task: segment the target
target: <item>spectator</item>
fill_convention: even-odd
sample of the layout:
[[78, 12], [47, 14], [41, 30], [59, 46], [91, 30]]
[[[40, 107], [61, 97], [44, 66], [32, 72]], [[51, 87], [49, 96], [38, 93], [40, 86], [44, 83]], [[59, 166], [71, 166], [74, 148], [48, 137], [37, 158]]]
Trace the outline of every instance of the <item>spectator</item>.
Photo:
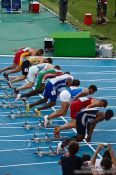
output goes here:
[[81, 167], [82, 171], [82, 174], [80, 175], [86, 175], [84, 174], [88, 175], [92, 174], [91, 169], [91, 167], [89, 165], [90, 159], [91, 161], [91, 156], [90, 155], [85, 153], [84, 155], [83, 153], [82, 159], [83, 163]]
[[65, 22], [66, 18], [67, 11], [68, 5], [68, 0], [59, 0], [59, 10], [60, 20], [63, 24]]
[[[93, 175], [98, 175], [102, 174], [107, 175], [105, 174], [110, 175], [116, 175], [116, 156], [115, 158], [113, 150], [110, 144], [107, 145], [99, 144], [91, 160], [92, 169]], [[98, 153], [99, 153], [102, 148], [107, 148], [108, 150], [104, 152], [103, 157], [102, 155], [102, 160], [99, 161], [97, 158]]]
[[109, 20], [106, 18], [107, 12], [107, 0], [97, 0], [97, 24], [104, 24], [107, 23], [105, 22]]
[[76, 174], [74, 172], [75, 169], [78, 173], [79, 170], [81, 170], [82, 160], [82, 158], [78, 156], [76, 156], [76, 152], [77, 154], [79, 150], [79, 144], [77, 142], [73, 141], [69, 144], [68, 152], [69, 150], [68, 154], [67, 152], [64, 156], [62, 156], [59, 162], [60, 166], [61, 164], [62, 170], [62, 174], [65, 175], [72, 175]]

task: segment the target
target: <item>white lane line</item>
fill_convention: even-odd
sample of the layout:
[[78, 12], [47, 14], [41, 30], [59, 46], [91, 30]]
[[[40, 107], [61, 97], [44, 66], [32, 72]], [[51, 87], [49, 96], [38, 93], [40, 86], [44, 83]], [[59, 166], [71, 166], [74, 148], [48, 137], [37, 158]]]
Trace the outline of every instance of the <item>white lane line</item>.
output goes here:
[[[28, 139], [30, 140], [26, 139], [28, 140], [0, 140], [0, 142], [33, 142], [35, 141]], [[37, 143], [39, 143], [38, 141]]]
[[97, 72], [72, 72], [72, 71], [70, 72], [74, 75], [85, 75], [89, 74], [94, 75], [115, 75], [116, 73], [116, 72], [101, 72], [103, 71], [99, 72], [101, 71]]
[[[17, 151], [30, 150], [37, 149], [39, 147], [35, 147], [31, 148], [27, 148], [15, 149], [6, 149], [0, 150], [0, 154], [2, 152], [6, 152]], [[47, 146], [46, 148], [48, 148]], [[42, 148], [43, 148], [43, 147], [42, 146]]]
[[9, 127], [0, 127], [0, 129], [23, 129], [23, 127], [11, 127], [7, 126]]
[[[60, 64], [61, 67], [82, 67], [86, 66], [86, 68], [107, 68], [105, 69], [112, 68], [116, 68], [116, 66], [90, 66], [85, 64], [87, 63], [83, 64], [79, 64], [77, 63], [76, 65], [72, 64], [69, 65], [67, 64], [68, 65]], [[1, 63], [1, 65], [10, 65], [10, 63], [8, 62], [4, 62], [6, 63]], [[105, 72], [116, 72], [116, 71], [114, 71], [108, 70], [110, 71], [106, 70]], [[53, 58], [52, 56], [51, 58]], [[1, 75], [0, 77], [2, 77]], [[89, 60], [89, 59], [88, 58], [88, 60]]]
[[0, 168], [4, 168], [13, 167], [28, 166], [39, 165], [52, 164], [58, 164], [58, 161], [54, 161], [50, 162], [44, 162], [32, 163], [34, 162], [30, 163], [28, 163], [24, 164], [26, 163], [22, 164], [17, 164], [5, 165], [1, 165]]
[[[14, 127], [12, 126], [11, 128], [9, 125], [8, 127], [0, 127], [0, 129], [26, 129], [22, 126], [22, 127]], [[53, 127], [50, 128], [50, 127], [46, 128], [46, 130], [49, 130], [49, 129], [52, 130], [55, 129]], [[40, 128], [40, 129], [45, 129], [44, 127], [43, 128]], [[32, 128], [33, 129], [33, 128]], [[39, 129], [39, 128], [38, 129]]]
[[[116, 120], [116, 117], [112, 117], [111, 120]], [[65, 119], [70, 120], [70, 117], [65, 117]]]
[[[40, 121], [35, 121], [33, 122], [25, 120], [24, 122], [10, 123], [0, 123], [0, 126], [7, 126], [11, 127], [8, 125], [12, 125], [10, 126], [14, 125], [18, 125], [23, 124], [24, 126], [25, 122], [26, 121], [30, 123], [28, 124], [38, 124], [39, 122]], [[61, 119], [58, 119], [54, 120], [54, 122], [62, 122], [62, 120]]]
[[[111, 60], [115, 61], [116, 59], [116, 58], [108, 58], [94, 57], [95, 58], [91, 57], [90, 58], [86, 57], [81, 57], [83, 58], [77, 57], [50, 57], [54, 59], [59, 59], [64, 60], [62, 59], [69, 60], [81, 60], [79, 61], [86, 60], [98, 60], [96, 61], [106, 60], [107, 61], [108, 60], [113, 61]], [[41, 4], [41, 6], [42, 6], [55, 15], [58, 16], [58, 14], [57, 14], [51, 10], [49, 9], [45, 6]], [[11, 56], [11, 58], [15, 56], [13, 55], [0, 55], [0, 57], [10, 58]], [[105, 66], [103, 67], [109, 67], [107, 66], [109, 65]], [[68, 23], [70, 24], [69, 21]]]
[[[0, 152], [6, 152], [19, 151], [32, 150], [38, 149], [38, 147], [32, 147], [30, 148], [29, 147], [25, 148], [13, 149], [6, 149], [0, 150]], [[106, 144], [116, 145], [116, 143], [112, 143], [102, 142], [90, 142], [91, 145]], [[39, 146], [40, 149], [48, 149], [48, 146]], [[80, 147], [87, 146], [87, 144], [83, 142], [81, 144], [80, 142]], [[51, 147], [55, 148], [58, 146], [53, 146]]]
[[101, 131], [106, 132], [116, 132], [116, 129], [94, 129], [95, 132], [103, 132]]
[[[32, 150], [38, 149], [38, 147], [30, 147], [32, 148], [26, 147], [28, 148], [24, 148], [14, 149], [8, 149], [0, 150], [0, 152], [8, 152], [15, 151], [19, 151]], [[45, 146], [39, 146], [40, 149], [48, 149], [48, 146], [44, 147]], [[56, 148], [56, 146], [52, 146], [52, 148]]]
[[96, 96], [96, 98], [103, 98], [112, 99], [116, 99], [116, 96]]
[[[0, 136], [0, 138], [5, 138], [18, 137], [22, 137], [29, 136], [33, 136], [33, 134], [23, 134], [21, 135], [10, 135], [2, 136], [4, 135]], [[37, 133], [37, 135], [45, 135], [45, 133]], [[53, 133], [52, 132], [52, 134], [53, 134]]]
[[104, 82], [115, 83], [116, 81], [116, 80], [102, 80], [104, 81], [100, 80], [102, 81], [98, 80], [89, 80], [91, 81], [87, 80], [81, 80], [81, 82], [102, 82], [100, 81]]
[[[12, 135], [2, 136], [4, 135], [0, 136], [0, 138], [6, 138], [19, 137], [32, 136], [34, 135], [32, 134], [24, 134], [20, 135]], [[116, 130], [116, 129], [108, 129], [110, 130], [106, 129], [94, 129], [95, 132], [105, 131], [108, 132], [115, 132]], [[38, 137], [40, 135], [45, 135], [45, 133], [37, 133]], [[70, 132], [66, 131], [68, 132], [65, 131], [64, 132], [60, 132], [64, 134], [64, 133], [68, 134], [72, 132]], [[53, 135], [53, 132], [50, 132], [47, 134], [52, 135]]]
[[[116, 81], [116, 78], [101, 78], [103, 79], [99, 78], [101, 79], [98, 78], [96, 79], [89, 79], [88, 81]], [[81, 79], [81, 81], [86, 81], [88, 80], [86, 79]]]
[[[26, 121], [22, 122], [12, 123], [0, 123], [0, 126], [9, 125], [15, 125], [24, 124], [25, 122]], [[33, 124], [39, 123], [37, 122], [39, 121], [32, 122], [31, 121], [28, 123]]]
[[[94, 129], [94, 131], [104, 131], [111, 132], [116, 131], [116, 129]], [[23, 129], [23, 127], [0, 127], [0, 129]], [[54, 128], [53, 127], [49, 128], [51, 127], [47, 128], [40, 128], [43, 129], [50, 130], [54, 130]], [[72, 132], [67, 132], [63, 131], [65, 132], [60, 132], [63, 133], [70, 133]], [[38, 129], [39, 129], [39, 128], [38, 127]]]
[[[106, 143], [102, 142], [99, 142], [95, 143], [91, 143], [92, 146], [98, 146], [98, 144], [105, 144], [116, 145], [116, 143]], [[87, 146], [86, 144], [82, 144], [81, 146], [80, 144], [80, 147]]]

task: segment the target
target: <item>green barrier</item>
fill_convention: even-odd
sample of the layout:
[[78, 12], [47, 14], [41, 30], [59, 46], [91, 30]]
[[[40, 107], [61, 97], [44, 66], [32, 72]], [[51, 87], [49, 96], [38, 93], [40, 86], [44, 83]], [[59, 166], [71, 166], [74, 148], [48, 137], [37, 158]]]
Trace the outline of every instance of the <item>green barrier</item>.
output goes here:
[[69, 56], [70, 57], [94, 57], [96, 55], [95, 48], [95, 38], [93, 38], [90, 34], [90, 32], [55, 32], [51, 34], [51, 36], [54, 40], [54, 56], [59, 57], [63, 56], [65, 57]]

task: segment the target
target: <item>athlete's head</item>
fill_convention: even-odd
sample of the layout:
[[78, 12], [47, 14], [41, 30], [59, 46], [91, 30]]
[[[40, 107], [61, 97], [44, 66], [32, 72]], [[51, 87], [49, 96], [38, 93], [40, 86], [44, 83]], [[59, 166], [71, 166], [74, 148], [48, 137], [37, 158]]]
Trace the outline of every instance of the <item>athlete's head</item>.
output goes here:
[[70, 142], [68, 150], [70, 155], [74, 155], [78, 152], [79, 148], [79, 146], [78, 142], [74, 141]]
[[91, 85], [87, 88], [89, 89], [89, 94], [92, 94], [96, 92], [97, 91], [97, 87], [95, 85]]
[[72, 86], [79, 86], [80, 84], [80, 80], [76, 79], [74, 79], [73, 82]]
[[73, 80], [71, 78], [67, 78], [66, 82], [66, 86], [68, 86], [68, 87], [72, 86], [73, 82]]
[[61, 70], [61, 67], [59, 65], [55, 65], [54, 68], [58, 70]]
[[103, 99], [101, 100], [99, 100], [99, 107], [107, 107], [108, 103], [107, 100]]
[[70, 72], [64, 72], [64, 74], [70, 74]]
[[113, 117], [114, 113], [111, 109], [108, 109], [105, 113], [105, 120], [107, 120], [107, 121], [111, 119]]
[[36, 56], [40, 56], [44, 54], [44, 50], [43, 49], [39, 49], [38, 51], [37, 49]]
[[52, 58], [45, 58], [44, 61], [44, 63], [47, 63], [52, 64], [53, 60], [52, 62]]

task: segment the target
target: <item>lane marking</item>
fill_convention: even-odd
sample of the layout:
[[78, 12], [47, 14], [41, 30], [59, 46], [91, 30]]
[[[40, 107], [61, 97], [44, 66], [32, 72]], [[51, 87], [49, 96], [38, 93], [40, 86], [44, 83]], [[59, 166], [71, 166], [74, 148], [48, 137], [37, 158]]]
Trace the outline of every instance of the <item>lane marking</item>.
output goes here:
[[4, 168], [13, 167], [28, 166], [39, 165], [52, 164], [58, 164], [58, 161], [53, 161], [49, 162], [43, 162], [33, 163], [19, 164], [3, 165], [1, 165], [0, 168]]

